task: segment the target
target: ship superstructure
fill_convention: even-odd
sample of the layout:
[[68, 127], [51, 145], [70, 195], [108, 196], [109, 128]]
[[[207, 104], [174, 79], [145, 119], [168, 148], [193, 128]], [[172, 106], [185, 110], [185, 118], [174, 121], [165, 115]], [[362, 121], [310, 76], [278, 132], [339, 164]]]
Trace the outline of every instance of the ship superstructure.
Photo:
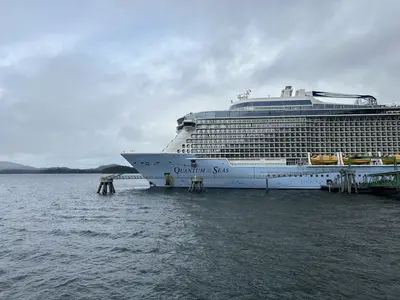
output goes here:
[[[318, 91], [307, 92], [303, 89], [293, 92], [292, 86], [286, 86], [279, 97], [250, 98], [250, 89], [238, 96], [238, 100], [232, 103], [228, 110], [191, 113], [177, 120], [177, 135], [159, 156], [180, 158], [192, 161], [189, 169], [193, 171], [193, 164], [213, 162], [224, 168], [244, 167], [254, 168], [254, 177], [261, 169], [276, 166], [289, 166], [296, 167], [342, 165], [346, 163], [349, 156], [360, 155], [375, 155], [382, 156], [382, 160], [358, 160], [359, 164], [382, 165], [385, 161], [384, 156], [400, 154], [400, 107], [394, 106], [379, 105], [376, 98], [370, 95], [341, 94]], [[355, 100], [353, 104], [348, 104], [320, 101], [319, 97], [330, 98], [346, 98]], [[132, 161], [139, 154], [125, 153], [122, 155], [141, 172], [140, 161]], [[175, 166], [176, 161], [170, 161], [171, 169], [178, 167], [183, 169], [179, 164]], [[150, 169], [146, 167], [144, 174]], [[240, 173], [234, 176], [240, 177]]]

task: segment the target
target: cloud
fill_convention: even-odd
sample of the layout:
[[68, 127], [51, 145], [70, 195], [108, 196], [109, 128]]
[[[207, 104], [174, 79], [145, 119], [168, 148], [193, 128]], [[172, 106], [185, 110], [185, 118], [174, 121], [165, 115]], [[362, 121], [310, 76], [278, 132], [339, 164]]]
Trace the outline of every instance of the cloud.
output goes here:
[[55, 57], [60, 54], [69, 50], [78, 42], [80, 36], [70, 35], [71, 36], [65, 35], [60, 36], [54, 35], [48, 36], [42, 36], [39, 40], [26, 41], [10, 44], [0, 47], [0, 67], [7, 67], [12, 66], [16, 67], [22, 61], [31, 57], [43, 57], [50, 58]]
[[0, 158], [39, 166], [62, 165], [85, 167], [114, 162], [125, 163], [119, 155], [121, 150], [161, 151], [175, 135], [176, 119], [187, 113], [202, 110], [226, 109], [235, 95], [251, 87], [254, 96], [276, 95], [284, 85], [291, 84], [299, 88], [344, 92], [369, 93], [376, 95], [384, 102], [393, 102], [393, 88], [400, 76], [400, 22], [395, 14], [400, 8], [399, 2], [386, 0], [385, 5], [363, 0], [347, 1], [290, 0], [286, 1], [201, 1], [189, 2], [181, 0], [165, 1], [69, 1], [64, 3], [42, 0], [23, 4], [17, 1], [3, 1], [0, 18]]

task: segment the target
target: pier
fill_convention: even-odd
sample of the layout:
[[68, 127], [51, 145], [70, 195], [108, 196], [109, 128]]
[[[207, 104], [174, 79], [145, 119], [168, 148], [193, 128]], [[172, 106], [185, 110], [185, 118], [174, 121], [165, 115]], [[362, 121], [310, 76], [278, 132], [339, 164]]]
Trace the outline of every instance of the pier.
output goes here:
[[398, 194], [400, 191], [400, 171], [395, 170], [397, 171], [378, 173], [369, 175], [369, 180], [366, 184], [372, 194], [389, 195]]
[[101, 176], [100, 181], [100, 183], [97, 192], [99, 194], [107, 195], [109, 192], [109, 194], [113, 194], [115, 193], [115, 189], [114, 184], [113, 185], [114, 180], [139, 179], [144, 179], [144, 177], [140, 174], [110, 174], [112, 175]]
[[[393, 160], [394, 171], [386, 172], [382, 173], [365, 175], [362, 181], [356, 181], [356, 169], [352, 164], [360, 164], [359, 160], [355, 162], [352, 160], [369, 159], [381, 158], [380, 154], [379, 156], [357, 156], [348, 158], [348, 164], [334, 170], [329, 170], [323, 169], [291, 171], [282, 173], [269, 173], [267, 172], [251, 176], [251, 178], [264, 180], [264, 187], [266, 192], [270, 190], [271, 180], [284, 177], [311, 176], [321, 174], [328, 172], [334, 172], [338, 175], [334, 178], [326, 180], [326, 184], [320, 186], [322, 190], [326, 190], [330, 192], [336, 192], [352, 194], [353, 193], [360, 193], [383, 194], [387, 193], [391, 194], [400, 192], [400, 171], [397, 170], [397, 161], [396, 157], [385, 157], [385, 160]], [[102, 193], [103, 195], [115, 193], [114, 180], [130, 179], [147, 180], [152, 178], [145, 178], [140, 174], [112, 174], [100, 177], [100, 184], [97, 193]], [[205, 190], [204, 177], [195, 175], [188, 180], [187, 184], [189, 192], [201, 192]], [[164, 173], [165, 187], [173, 188], [175, 185], [175, 177], [170, 173]], [[233, 179], [235, 176], [226, 176]], [[151, 187], [153, 182], [149, 181]]]
[[[339, 171], [340, 177], [340, 182], [332, 182], [327, 185], [320, 188], [332, 192], [352, 193], [353, 192], [358, 193], [360, 192], [373, 194], [388, 195], [396, 194], [400, 192], [400, 171], [398, 171], [397, 161], [396, 157], [386, 157], [387, 160], [393, 160], [394, 171], [371, 174], [367, 175], [362, 183], [357, 183], [355, 179], [355, 170], [351, 167], [352, 163], [353, 157], [350, 157], [348, 163], [348, 167]], [[373, 159], [378, 158], [375, 156], [361, 156], [356, 159]]]

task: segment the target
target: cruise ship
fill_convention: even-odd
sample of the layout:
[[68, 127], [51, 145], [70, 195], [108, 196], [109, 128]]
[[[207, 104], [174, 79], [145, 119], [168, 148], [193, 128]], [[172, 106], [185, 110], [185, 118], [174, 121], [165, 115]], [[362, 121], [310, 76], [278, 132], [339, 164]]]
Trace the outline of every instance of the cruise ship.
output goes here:
[[[371, 173], [392, 171], [400, 157], [400, 106], [379, 105], [377, 99], [370, 95], [361, 95], [299, 90], [293, 91], [292, 86], [286, 86], [279, 97], [250, 98], [250, 90], [237, 96], [238, 100], [232, 101], [228, 110], [190, 113], [178, 119], [175, 137], [161, 153], [150, 153], [122, 152], [121, 155], [149, 181], [151, 187], [169, 188], [174, 187], [189, 187], [193, 176], [201, 177], [205, 188], [265, 188], [267, 179], [269, 189], [317, 189], [338, 179], [338, 172], [349, 165], [349, 159], [356, 173], [356, 181], [361, 182]], [[351, 99], [352, 104], [346, 104], [333, 101], [322, 101], [321, 98], [344, 98]]]

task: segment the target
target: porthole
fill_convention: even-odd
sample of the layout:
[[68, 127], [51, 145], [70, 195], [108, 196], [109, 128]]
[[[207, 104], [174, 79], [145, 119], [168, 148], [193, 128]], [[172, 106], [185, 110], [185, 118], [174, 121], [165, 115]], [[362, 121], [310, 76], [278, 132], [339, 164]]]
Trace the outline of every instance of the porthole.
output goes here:
[[185, 149], [182, 149], [182, 153], [185, 153]]
[[180, 149], [179, 150], [178, 148], [177, 153], [180, 153]]

